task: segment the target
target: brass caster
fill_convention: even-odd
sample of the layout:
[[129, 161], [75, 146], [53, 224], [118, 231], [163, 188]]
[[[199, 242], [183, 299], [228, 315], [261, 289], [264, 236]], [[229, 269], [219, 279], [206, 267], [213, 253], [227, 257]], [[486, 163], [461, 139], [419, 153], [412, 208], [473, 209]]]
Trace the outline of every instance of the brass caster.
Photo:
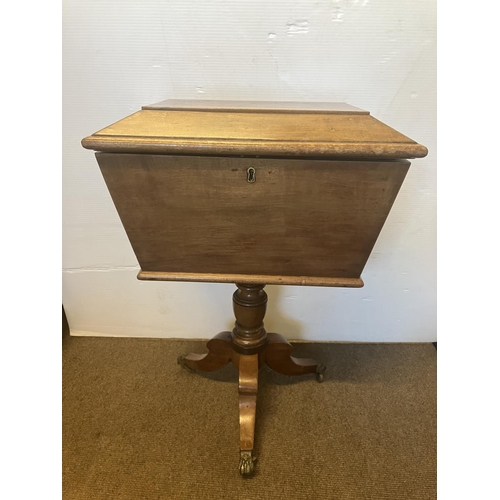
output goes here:
[[315, 375], [317, 382], [319, 383], [323, 382], [324, 377], [323, 373], [325, 372], [326, 368], [326, 366], [321, 364], [320, 363], [317, 367]]
[[256, 458], [252, 456], [252, 451], [241, 450], [240, 453], [239, 471], [241, 476], [248, 477], [252, 475], [254, 471]]
[[184, 369], [191, 373], [194, 373], [195, 371], [186, 365], [185, 360], [185, 356], [182, 355], [177, 358], [177, 363]]

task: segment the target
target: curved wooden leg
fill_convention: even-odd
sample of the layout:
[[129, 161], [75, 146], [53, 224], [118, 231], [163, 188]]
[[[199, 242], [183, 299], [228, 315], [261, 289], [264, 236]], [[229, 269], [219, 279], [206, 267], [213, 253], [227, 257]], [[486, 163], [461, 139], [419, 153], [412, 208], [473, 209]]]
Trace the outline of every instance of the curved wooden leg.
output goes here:
[[221, 332], [210, 340], [207, 344], [208, 353], [204, 354], [197, 354], [193, 353], [183, 356], [179, 356], [178, 363], [185, 368], [193, 371], [195, 370], [207, 372], [215, 371], [223, 367], [230, 361], [232, 352], [231, 347], [231, 332]]
[[254, 459], [253, 454], [255, 427], [258, 380], [259, 358], [257, 353], [252, 355], [239, 355], [239, 412], [240, 434], [240, 457], [239, 470], [241, 475], [245, 477], [250, 476], [254, 471]]
[[269, 333], [265, 356], [266, 356], [266, 362], [271, 369], [281, 374], [288, 375], [302, 375], [312, 373], [316, 374], [316, 377], [319, 382], [323, 382], [323, 373], [326, 369], [325, 365], [321, 365], [312, 359], [303, 359], [292, 357], [291, 355], [293, 348], [289, 342], [282, 336], [276, 333]]

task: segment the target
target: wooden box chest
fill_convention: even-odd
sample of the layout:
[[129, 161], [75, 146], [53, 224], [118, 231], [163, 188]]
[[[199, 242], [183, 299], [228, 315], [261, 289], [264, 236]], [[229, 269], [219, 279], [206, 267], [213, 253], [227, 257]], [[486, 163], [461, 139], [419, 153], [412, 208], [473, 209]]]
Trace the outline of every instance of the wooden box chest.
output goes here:
[[361, 273], [410, 166], [408, 159], [427, 155], [425, 148], [374, 118], [367, 112], [345, 104], [250, 103], [199, 101], [165, 101], [150, 106], [84, 139], [83, 146], [97, 151], [97, 160], [141, 268], [140, 279], [339, 286], [362, 287]]
[[239, 103], [165, 101], [142, 110], [83, 140], [83, 146], [97, 151], [98, 163], [140, 265], [139, 279], [233, 282], [238, 286], [232, 300], [236, 320], [234, 330], [220, 333], [207, 343], [207, 353], [180, 356], [178, 362], [188, 370], [215, 371], [231, 361], [239, 371], [240, 473], [247, 477], [254, 472], [254, 448], [258, 371], [264, 364], [284, 375], [314, 374], [321, 383], [326, 366], [313, 360], [291, 357], [292, 346], [279, 333], [267, 333], [263, 323], [267, 303], [266, 284], [284, 284], [362, 287], [361, 273], [410, 166], [408, 158], [426, 156], [425, 148], [373, 118], [368, 112], [343, 104]]

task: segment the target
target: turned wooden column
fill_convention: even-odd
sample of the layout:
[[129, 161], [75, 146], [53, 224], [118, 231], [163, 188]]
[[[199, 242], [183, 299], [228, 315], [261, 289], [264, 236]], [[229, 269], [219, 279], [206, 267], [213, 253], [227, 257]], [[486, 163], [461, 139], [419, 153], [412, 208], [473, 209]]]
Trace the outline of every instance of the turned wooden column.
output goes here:
[[239, 372], [239, 382], [238, 386], [239, 402], [240, 452], [240, 459], [239, 468], [241, 476], [250, 476], [254, 471], [255, 458], [253, 455], [258, 384], [258, 371], [260, 366], [264, 361], [264, 353], [267, 343], [267, 335], [263, 321], [266, 311], [268, 297], [263, 289], [265, 285], [254, 285], [236, 284], [237, 288], [233, 295], [233, 308], [236, 320], [234, 329], [231, 334], [231, 340], [233, 355], [232, 359]]
[[258, 353], [264, 350], [267, 343], [267, 335], [263, 321], [266, 311], [268, 298], [266, 293], [263, 289], [265, 285], [258, 285], [236, 284], [238, 288], [233, 295], [233, 308], [236, 320], [234, 328], [231, 335], [233, 349], [238, 353], [249, 355]]
[[207, 343], [208, 352], [204, 354], [192, 353], [179, 357], [178, 362], [188, 370], [213, 371], [219, 369], [231, 361], [238, 370], [239, 426], [240, 455], [239, 470], [242, 476], [247, 477], [253, 474], [255, 467], [254, 446], [257, 397], [258, 393], [258, 370], [265, 364], [275, 371], [285, 375], [296, 375], [315, 374], [317, 381], [322, 382], [325, 366], [317, 364], [313, 359], [302, 359], [291, 356], [293, 348], [282, 336], [276, 333], [267, 334], [263, 321], [265, 316], [268, 297], [263, 289], [265, 285], [237, 284], [237, 289], [233, 295], [233, 307], [236, 320], [233, 332], [221, 332]]

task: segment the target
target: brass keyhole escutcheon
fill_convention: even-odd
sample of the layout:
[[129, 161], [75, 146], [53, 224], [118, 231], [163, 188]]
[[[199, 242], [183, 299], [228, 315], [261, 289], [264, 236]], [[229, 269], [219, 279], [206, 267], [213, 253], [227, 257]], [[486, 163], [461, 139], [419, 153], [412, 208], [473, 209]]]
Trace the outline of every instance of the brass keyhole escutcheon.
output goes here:
[[247, 181], [250, 183], [254, 183], [256, 180], [256, 172], [255, 168], [251, 167], [250, 166], [247, 170]]

